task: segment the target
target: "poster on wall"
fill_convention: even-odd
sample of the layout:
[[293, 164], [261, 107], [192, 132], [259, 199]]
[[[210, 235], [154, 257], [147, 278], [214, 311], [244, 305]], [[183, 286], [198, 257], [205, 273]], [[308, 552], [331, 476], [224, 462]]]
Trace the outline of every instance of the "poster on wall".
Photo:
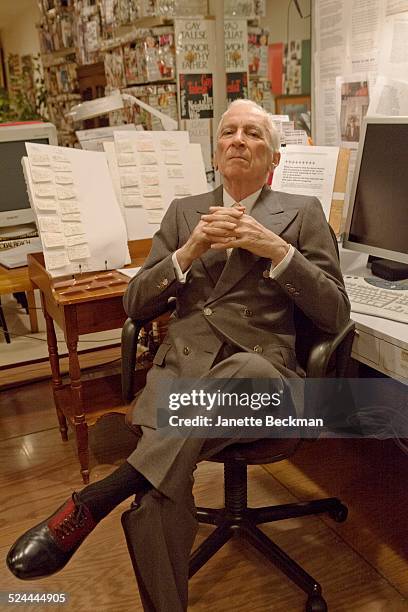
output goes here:
[[226, 86], [228, 103], [238, 98], [248, 98], [248, 33], [246, 20], [238, 19], [225, 19], [224, 24], [225, 54]]
[[248, 40], [247, 23], [245, 20], [233, 19], [225, 19], [224, 24], [225, 54], [225, 68], [226, 72], [248, 72]]
[[200, 145], [206, 172], [210, 172], [213, 170], [212, 163], [212, 148], [211, 144], [212, 132], [212, 123], [210, 119], [201, 119], [197, 120], [185, 120], [180, 128], [188, 131], [191, 143], [196, 143]]
[[370, 92], [370, 103], [367, 112], [370, 116], [377, 115], [408, 116], [408, 82], [390, 79], [381, 75], [376, 80], [375, 85]]
[[381, 52], [379, 58], [379, 74], [388, 78], [407, 81], [408, 67], [408, 10], [403, 13], [390, 15], [384, 20], [381, 35], [380, 44]]
[[284, 94], [301, 94], [301, 59], [302, 55], [301, 50], [301, 41], [292, 40], [289, 44], [285, 46], [284, 67]]
[[215, 24], [214, 20], [195, 18], [197, 19], [175, 19], [176, 61], [178, 77], [179, 103], [179, 113], [180, 119], [213, 118], [213, 77], [215, 66]]
[[338, 140], [336, 113], [335, 83], [336, 77], [346, 73], [345, 59], [346, 37], [346, 19], [345, 0], [330, 4], [324, 0], [318, 0], [313, 14], [315, 31], [312, 35], [315, 41], [314, 68], [314, 105], [313, 142], [318, 145], [338, 145]]
[[291, 40], [285, 47], [284, 51], [285, 55], [284, 59], [283, 90], [286, 95], [290, 95], [309, 94], [311, 78], [310, 73], [310, 40]]
[[213, 73], [206, 73], [204, 74], [179, 74], [180, 119], [207, 119], [213, 117]]
[[408, 94], [402, 75], [408, 74], [408, 0], [367, 1], [339, 0], [335, 3], [328, 0], [316, 0], [313, 14], [313, 37], [315, 44], [313, 59], [314, 73], [313, 142], [318, 145], [341, 145], [350, 149], [350, 159], [344, 211], [347, 209], [362, 121], [365, 114], [396, 115], [406, 113]]
[[348, 148], [357, 148], [360, 137], [360, 133], [363, 119], [367, 113], [369, 102], [369, 88], [367, 75], [353, 75], [349, 77], [337, 77], [336, 82], [336, 87], [338, 130], [340, 137], [341, 146]]
[[[408, 61], [408, 3], [404, 0], [389, 0], [385, 3], [378, 0], [368, 3], [363, 1], [341, 0], [335, 3], [324, 0], [317, 0], [313, 18], [313, 34], [315, 42], [314, 65], [314, 141], [318, 144], [338, 144], [340, 140], [336, 99], [336, 78], [345, 78], [345, 75], [354, 75], [354, 80], [359, 82], [359, 74], [365, 73], [371, 85], [381, 77], [398, 80], [407, 73]], [[381, 91], [376, 86], [376, 94], [381, 95]], [[385, 107], [391, 108], [387, 101]]]
[[250, 76], [256, 76], [260, 78], [268, 78], [268, 31], [260, 27], [254, 27], [252, 26], [248, 28], [248, 68]]
[[226, 74], [226, 84], [227, 98], [229, 104], [236, 99], [248, 98], [248, 76], [247, 72], [231, 72]]
[[278, 96], [283, 94], [283, 85], [284, 75], [283, 70], [284, 64], [283, 60], [285, 43], [273, 43], [268, 45], [268, 79], [271, 84], [271, 90], [274, 95]]
[[311, 53], [310, 40], [291, 40], [288, 44], [284, 43], [274, 43], [269, 45], [268, 50], [268, 77], [271, 83], [272, 92], [275, 96], [282, 95], [305, 95], [310, 94], [311, 88]]

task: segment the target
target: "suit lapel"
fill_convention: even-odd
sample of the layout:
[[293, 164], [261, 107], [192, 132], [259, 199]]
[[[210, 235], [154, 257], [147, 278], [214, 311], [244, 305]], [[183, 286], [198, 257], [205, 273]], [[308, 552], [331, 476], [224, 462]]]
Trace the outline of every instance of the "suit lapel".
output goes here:
[[[254, 205], [251, 214], [257, 221], [278, 235], [280, 235], [288, 225], [297, 215], [299, 209], [294, 209], [285, 211], [281, 204], [279, 192], [272, 192], [269, 187], [265, 186]], [[232, 251], [231, 255], [222, 270], [221, 274], [208, 302], [214, 301], [225, 294], [251, 270], [251, 268], [262, 258], [244, 249], [239, 248]]]

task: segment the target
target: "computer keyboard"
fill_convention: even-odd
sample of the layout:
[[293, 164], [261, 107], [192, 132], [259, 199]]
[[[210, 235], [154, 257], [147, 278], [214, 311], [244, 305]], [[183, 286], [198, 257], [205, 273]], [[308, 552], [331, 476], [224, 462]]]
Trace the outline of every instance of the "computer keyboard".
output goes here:
[[378, 287], [371, 283], [380, 282], [389, 287], [398, 287], [397, 283], [393, 283], [386, 281], [376, 280], [353, 276], [345, 276], [344, 279], [347, 293], [350, 299], [352, 312], [364, 314], [384, 318], [403, 323], [408, 323], [408, 284], [406, 285], [407, 289]]

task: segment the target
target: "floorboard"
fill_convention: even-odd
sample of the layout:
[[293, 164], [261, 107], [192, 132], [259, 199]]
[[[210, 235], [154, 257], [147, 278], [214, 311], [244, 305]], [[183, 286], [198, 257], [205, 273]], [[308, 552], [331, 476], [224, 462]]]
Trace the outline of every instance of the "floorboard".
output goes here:
[[[264, 531], [322, 583], [330, 612], [401, 612], [408, 609], [406, 514], [407, 496], [405, 490], [407, 458], [400, 450], [385, 443], [373, 444], [355, 440], [323, 440], [305, 444], [291, 460], [268, 466], [250, 468], [250, 501], [254, 504], [284, 503], [321, 496], [339, 495], [349, 504], [350, 514], [347, 523], [339, 524], [320, 517], [309, 517], [276, 523], [264, 527]], [[0, 578], [1, 590], [21, 591], [64, 592], [68, 593], [68, 603], [60, 608], [70, 612], [136, 612], [142, 609], [120, 522], [120, 516], [130, 503], [125, 501], [99, 525], [63, 571], [45, 580], [22, 583], [7, 571], [3, 561], [11, 544], [22, 532], [47, 516], [74, 490], [82, 487], [72, 432], [67, 443], [60, 441], [52, 395], [46, 382], [0, 392], [0, 500]], [[211, 610], [215, 612], [303, 612], [305, 599], [303, 593], [244, 542], [237, 539], [230, 542], [190, 581], [190, 611], [197, 612]], [[124, 425], [122, 416], [113, 414], [102, 417], [90, 431], [92, 481], [105, 476], [128, 455], [134, 445], [134, 437]], [[222, 502], [222, 466], [204, 461], [197, 470], [195, 493], [197, 504], [220, 506]], [[196, 543], [211, 532], [211, 527], [201, 525]], [[39, 610], [38, 606], [26, 605], [23, 610]]]

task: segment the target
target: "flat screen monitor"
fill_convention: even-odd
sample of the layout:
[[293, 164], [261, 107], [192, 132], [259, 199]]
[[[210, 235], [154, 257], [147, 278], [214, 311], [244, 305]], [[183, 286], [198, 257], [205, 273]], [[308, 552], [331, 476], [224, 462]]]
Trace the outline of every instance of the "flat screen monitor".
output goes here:
[[0, 235], [3, 228], [8, 228], [16, 226], [23, 226], [34, 222], [34, 214], [30, 207], [21, 161], [22, 157], [26, 155], [25, 142], [57, 145], [57, 135], [55, 126], [49, 123], [26, 123], [28, 124], [0, 125]]
[[343, 244], [344, 247], [403, 264], [408, 264], [408, 117], [366, 117], [363, 122], [361, 138], [359, 145]]

